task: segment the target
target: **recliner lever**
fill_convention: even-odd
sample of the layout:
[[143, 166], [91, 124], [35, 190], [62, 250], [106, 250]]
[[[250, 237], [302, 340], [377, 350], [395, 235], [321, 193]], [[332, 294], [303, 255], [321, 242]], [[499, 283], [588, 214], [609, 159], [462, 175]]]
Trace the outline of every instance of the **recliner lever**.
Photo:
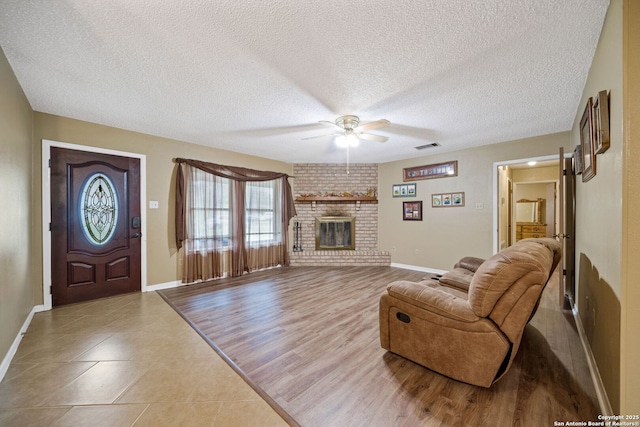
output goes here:
[[396, 315], [397, 319], [404, 323], [410, 323], [411, 321], [410, 317], [406, 314], [399, 312]]

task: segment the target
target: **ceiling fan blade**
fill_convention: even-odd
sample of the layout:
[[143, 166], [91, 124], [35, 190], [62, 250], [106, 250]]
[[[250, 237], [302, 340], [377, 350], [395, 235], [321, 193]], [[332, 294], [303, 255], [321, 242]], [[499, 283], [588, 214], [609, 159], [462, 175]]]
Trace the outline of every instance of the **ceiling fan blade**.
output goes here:
[[339, 133], [333, 133], [329, 134], [325, 134], [313, 136], [309, 137], [301, 138], [301, 140], [307, 140], [323, 138], [340, 135]]
[[325, 125], [332, 126], [333, 126], [341, 130], [345, 130], [343, 128], [338, 125], [334, 122], [328, 121], [319, 121], [318, 123]]
[[394, 135], [399, 135], [429, 141], [437, 141], [441, 136], [440, 134], [432, 129], [422, 128], [399, 124], [394, 122], [384, 132]]
[[371, 122], [360, 125], [355, 129], [359, 131], [363, 131], [384, 127], [386, 127], [390, 125], [389, 121], [385, 119], [375, 121]]
[[388, 137], [372, 134], [362, 133], [357, 136], [361, 139], [367, 140], [384, 143], [384, 142], [388, 141]]

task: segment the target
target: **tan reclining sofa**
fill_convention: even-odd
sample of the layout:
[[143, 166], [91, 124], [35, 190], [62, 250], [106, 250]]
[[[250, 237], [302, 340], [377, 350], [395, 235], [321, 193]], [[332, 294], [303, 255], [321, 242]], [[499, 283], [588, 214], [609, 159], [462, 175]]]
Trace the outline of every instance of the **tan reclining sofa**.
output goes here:
[[488, 387], [497, 381], [508, 371], [519, 347], [524, 329], [536, 309], [543, 290], [560, 260], [561, 246], [554, 238], [524, 239], [485, 260], [475, 258], [474, 267], [470, 270], [468, 288], [443, 283], [435, 277], [418, 282], [399, 281], [389, 284], [385, 293], [381, 296], [379, 305], [380, 341], [383, 348], [446, 376], [470, 384]]

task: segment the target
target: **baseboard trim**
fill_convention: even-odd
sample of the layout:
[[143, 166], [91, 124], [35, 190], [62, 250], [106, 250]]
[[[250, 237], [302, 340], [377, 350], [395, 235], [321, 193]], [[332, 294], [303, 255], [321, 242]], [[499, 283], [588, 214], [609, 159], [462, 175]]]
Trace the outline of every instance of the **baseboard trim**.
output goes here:
[[154, 285], [149, 285], [145, 287], [142, 291], [145, 292], [150, 292], [162, 290], [166, 289], [175, 288], [183, 285], [182, 281], [176, 280], [178, 281], [174, 281], [162, 283]]
[[445, 270], [441, 270], [424, 267], [395, 263], [391, 263], [391, 267], [401, 268], [411, 270], [418, 271], [435, 274], [443, 274], [447, 271]]
[[7, 353], [4, 357], [0, 366], [0, 381], [2, 381], [7, 372], [12, 360], [16, 353], [20, 343], [30, 324], [33, 318], [34, 314], [38, 312], [45, 311], [45, 305], [38, 305], [33, 307], [29, 314], [25, 320], [18, 334], [14, 340]]
[[572, 310], [572, 312], [579, 336], [586, 356], [589, 369], [599, 403], [600, 409], [602, 415], [614, 415], [608, 396], [598, 369], [596, 361], [590, 346], [578, 312], [574, 304]]

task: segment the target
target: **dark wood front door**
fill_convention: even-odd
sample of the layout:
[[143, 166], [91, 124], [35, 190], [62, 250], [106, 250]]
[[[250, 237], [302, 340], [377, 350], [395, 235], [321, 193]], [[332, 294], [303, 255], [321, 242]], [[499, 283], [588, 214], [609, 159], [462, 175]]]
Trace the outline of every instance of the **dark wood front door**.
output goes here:
[[52, 302], [54, 306], [90, 300], [141, 290], [140, 159], [51, 147], [51, 180]]

